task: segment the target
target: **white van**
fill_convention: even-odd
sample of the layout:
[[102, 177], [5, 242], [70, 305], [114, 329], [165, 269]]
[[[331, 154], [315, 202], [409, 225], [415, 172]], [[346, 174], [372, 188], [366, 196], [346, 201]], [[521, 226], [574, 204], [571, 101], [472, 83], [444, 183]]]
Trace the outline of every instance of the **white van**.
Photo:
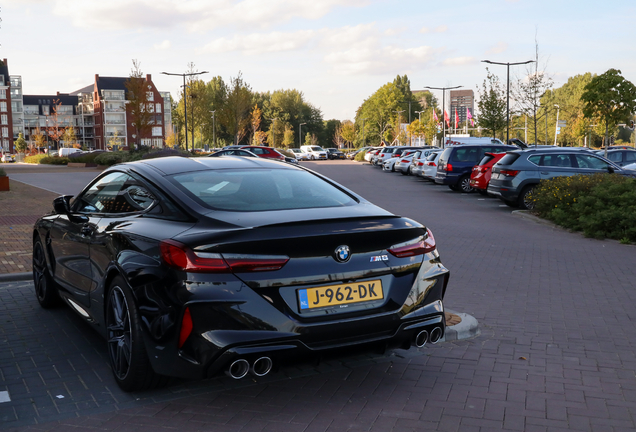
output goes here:
[[77, 152], [81, 152], [81, 149], [75, 148], [70, 148], [64, 147], [66, 148], [60, 148], [58, 152], [58, 156], [61, 157], [65, 157], [69, 156], [69, 155]]
[[304, 152], [308, 154], [310, 160], [327, 160], [328, 156], [327, 157], [327, 152], [325, 150], [318, 146], [301, 146], [300, 149]]

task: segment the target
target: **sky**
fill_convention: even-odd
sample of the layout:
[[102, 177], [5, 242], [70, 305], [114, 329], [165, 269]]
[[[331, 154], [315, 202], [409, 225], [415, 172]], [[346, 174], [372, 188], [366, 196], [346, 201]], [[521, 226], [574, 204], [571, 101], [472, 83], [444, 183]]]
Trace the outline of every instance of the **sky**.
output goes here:
[[[138, 61], [144, 74], [150, 74], [159, 91], [168, 91], [178, 100], [182, 78], [160, 74], [188, 72], [191, 62], [206, 82], [219, 75], [226, 83], [240, 73], [253, 91], [264, 92], [292, 88], [302, 92], [306, 101], [321, 109], [324, 119], [354, 119], [357, 108], [378, 89], [399, 75], [408, 75], [412, 91], [429, 87], [460, 87], [478, 92], [486, 76], [486, 65], [505, 83], [507, 66], [487, 65], [482, 60], [510, 63], [532, 60], [539, 45], [539, 68], [552, 77], [558, 88], [572, 76], [589, 72], [600, 74], [611, 68], [620, 69], [625, 78], [636, 83], [636, 3], [627, 1], [501, 0], [431, 1], [339, 0], [7, 0], [0, 3], [0, 58], [7, 58], [10, 74], [22, 76], [24, 94], [43, 95], [73, 92], [94, 82], [94, 75], [129, 77], [133, 58]], [[527, 66], [510, 66], [510, 81], [521, 78], [528, 73]], [[433, 91], [441, 102], [441, 91]]]

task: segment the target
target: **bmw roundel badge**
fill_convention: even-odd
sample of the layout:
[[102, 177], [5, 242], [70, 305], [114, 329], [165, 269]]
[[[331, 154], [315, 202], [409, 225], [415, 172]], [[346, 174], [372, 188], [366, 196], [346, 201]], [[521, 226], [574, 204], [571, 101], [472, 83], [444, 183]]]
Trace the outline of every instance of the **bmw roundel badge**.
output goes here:
[[346, 262], [350, 259], [351, 255], [350, 249], [347, 245], [343, 245], [336, 248], [335, 253], [335, 259], [339, 262]]

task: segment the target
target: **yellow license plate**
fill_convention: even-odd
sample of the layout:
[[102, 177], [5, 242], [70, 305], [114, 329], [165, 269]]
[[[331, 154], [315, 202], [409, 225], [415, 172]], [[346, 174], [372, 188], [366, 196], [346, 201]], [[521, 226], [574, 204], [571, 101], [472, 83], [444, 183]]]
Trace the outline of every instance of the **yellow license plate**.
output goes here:
[[300, 308], [302, 310], [342, 305], [378, 300], [383, 299], [383, 292], [381, 280], [371, 280], [347, 284], [343, 284], [303, 289], [299, 290], [298, 293]]

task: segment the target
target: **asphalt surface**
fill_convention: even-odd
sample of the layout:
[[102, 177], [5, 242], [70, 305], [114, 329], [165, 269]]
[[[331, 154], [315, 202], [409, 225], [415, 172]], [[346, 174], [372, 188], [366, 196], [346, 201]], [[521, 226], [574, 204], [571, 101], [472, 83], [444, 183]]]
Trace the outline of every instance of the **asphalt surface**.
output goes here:
[[47, 312], [37, 307], [30, 282], [0, 283], [0, 428], [22, 430], [114, 430], [315, 431], [483, 431], [498, 430], [521, 431], [636, 431], [636, 371], [634, 327], [636, 299], [634, 291], [636, 247], [612, 241], [593, 240], [519, 215], [498, 201], [475, 194], [460, 194], [415, 178], [384, 172], [371, 166], [344, 161], [304, 163], [388, 210], [419, 221], [431, 227], [444, 263], [452, 272], [445, 302], [446, 307], [477, 319], [481, 335], [405, 351], [397, 350], [386, 356], [364, 355], [319, 364], [282, 369], [261, 379], [236, 381], [223, 377], [193, 382], [178, 381], [161, 390], [134, 394], [120, 392], [109, 375], [103, 341], [66, 307]]

